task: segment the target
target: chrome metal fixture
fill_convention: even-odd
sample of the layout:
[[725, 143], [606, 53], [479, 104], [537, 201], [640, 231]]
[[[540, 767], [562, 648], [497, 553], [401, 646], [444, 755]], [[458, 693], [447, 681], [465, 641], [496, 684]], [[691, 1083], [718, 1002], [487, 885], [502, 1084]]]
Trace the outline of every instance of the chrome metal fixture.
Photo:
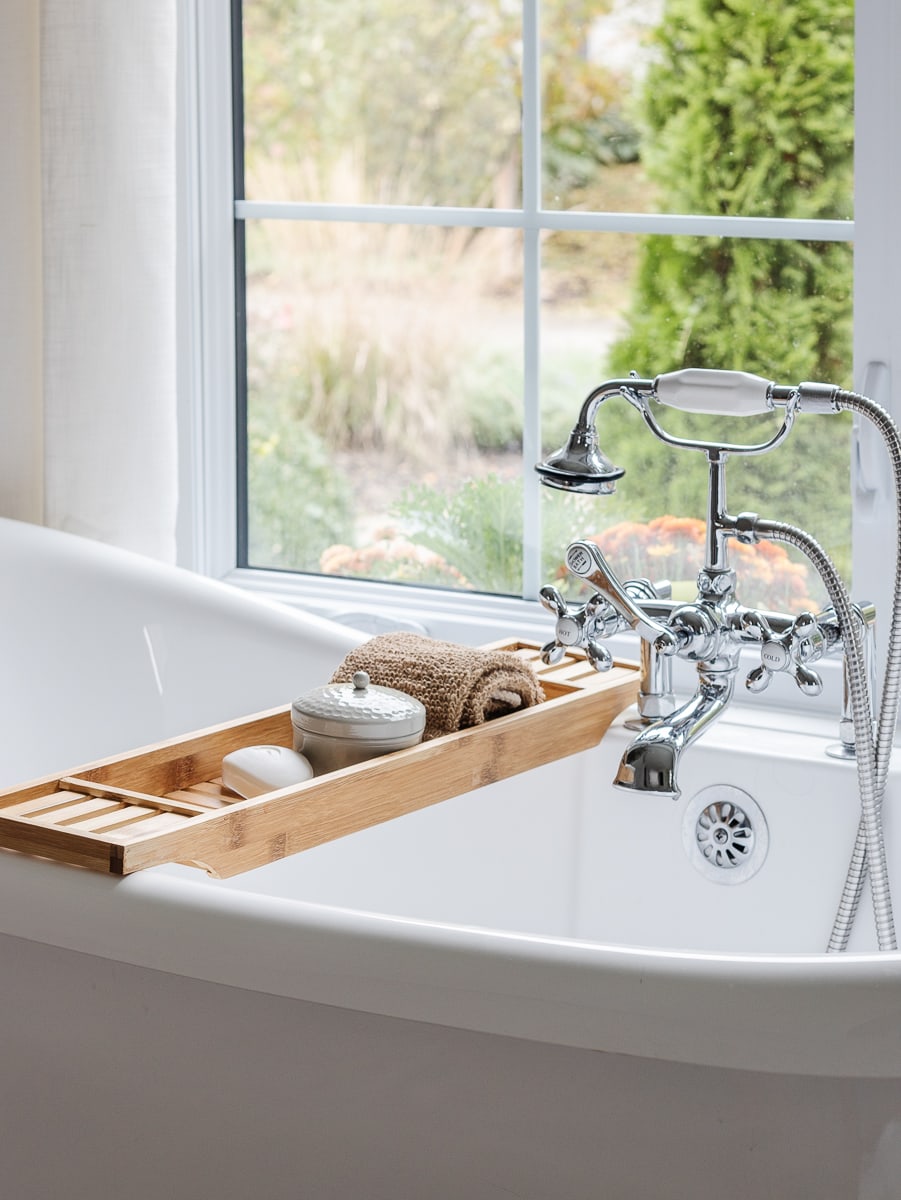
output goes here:
[[766, 861], [769, 845], [769, 829], [764, 813], [753, 797], [741, 788], [727, 784], [713, 784], [702, 789], [686, 804], [682, 824], [683, 846], [690, 862], [710, 882], [721, 885], [733, 885], [746, 883], [757, 874]]
[[[889, 449], [895, 469], [896, 495], [901, 494], [901, 437], [886, 411], [869, 399], [825, 383], [778, 384], [748, 373], [690, 368], [647, 379], [632, 376], [603, 383], [587, 396], [567, 443], [535, 468], [544, 484], [563, 490], [602, 495], [612, 493], [625, 470], [615, 466], [599, 446], [596, 423], [602, 404], [620, 395], [638, 411], [654, 436], [666, 444], [703, 453], [708, 465], [705, 559], [697, 577], [697, 596], [690, 604], [672, 600], [668, 585], [654, 586], [646, 580], [619, 581], [593, 540], [575, 541], [566, 552], [567, 568], [595, 588], [587, 603], [569, 606], [554, 587], [543, 588], [539, 599], [556, 617], [555, 637], [541, 651], [545, 661], [554, 662], [571, 646], [583, 646], [596, 670], [606, 670], [613, 662], [603, 640], [624, 629], [633, 629], [642, 641], [642, 676], [636, 737], [624, 754], [614, 782], [621, 790], [679, 797], [678, 766], [682, 752], [720, 716], [731, 700], [743, 652], [754, 647], [760, 659], [744, 680], [749, 692], [763, 692], [775, 673], [788, 673], [805, 696], [819, 696], [823, 684], [814, 667], [825, 655], [843, 655], [847, 691], [838, 754], [857, 759], [862, 825], [829, 949], [845, 948], [865, 875], [869, 869], [880, 948], [895, 948], [880, 812], [901, 689], [901, 565], [896, 572], [896, 592], [878, 734], [874, 739], [869, 681], [872, 670], [873, 605], [854, 606], [830, 558], [814, 539], [798, 528], [745, 511], [733, 516], [727, 509], [725, 468], [729, 457], [767, 454], [785, 442], [799, 413], [828, 414], [850, 409], [875, 422]], [[794, 614], [759, 612], [740, 603], [735, 593], [736, 574], [729, 564], [728, 547], [731, 540], [750, 545], [767, 538], [795, 546], [810, 559], [825, 584], [831, 605], [822, 612]], [[675, 437], [659, 426], [652, 405], [724, 417], [775, 413], [782, 421], [768, 440], [754, 444], [715, 443]], [[694, 695], [679, 705], [672, 695], [671, 666], [676, 657], [693, 663], [697, 679]]]

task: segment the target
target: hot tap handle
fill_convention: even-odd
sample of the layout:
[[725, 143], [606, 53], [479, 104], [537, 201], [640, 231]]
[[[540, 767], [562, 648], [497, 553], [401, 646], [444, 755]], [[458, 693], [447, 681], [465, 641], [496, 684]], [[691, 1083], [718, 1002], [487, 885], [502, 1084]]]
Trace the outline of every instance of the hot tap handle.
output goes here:
[[566, 652], [566, 647], [555, 640], [547, 643], [541, 648], [540, 655], [541, 661], [546, 665], [554, 665], [562, 660]]
[[541, 648], [540, 657], [545, 664], [554, 665], [562, 660], [568, 649], [584, 648], [589, 662], [598, 671], [608, 670], [613, 664], [612, 654], [599, 642], [599, 637], [613, 630], [609, 627], [616, 624], [616, 616], [602, 596], [593, 594], [584, 604], [569, 606], [555, 587], [548, 586], [541, 589], [539, 596], [541, 604], [556, 615], [555, 639]]
[[595, 639], [589, 639], [586, 645], [586, 653], [589, 661], [596, 671], [603, 672], [611, 669], [614, 664], [614, 660], [610, 651], [601, 643]]
[[559, 618], [565, 615], [567, 611], [567, 606], [565, 601], [558, 589], [550, 584], [541, 588], [539, 592], [539, 600], [542, 606]]
[[611, 570], [598, 546], [590, 541], [576, 541], [569, 546], [566, 553], [566, 563], [571, 572], [591, 583], [627, 624], [635, 630], [661, 654], [670, 655], [675, 653], [679, 645], [676, 635], [668, 628], [647, 615], [630, 595]]

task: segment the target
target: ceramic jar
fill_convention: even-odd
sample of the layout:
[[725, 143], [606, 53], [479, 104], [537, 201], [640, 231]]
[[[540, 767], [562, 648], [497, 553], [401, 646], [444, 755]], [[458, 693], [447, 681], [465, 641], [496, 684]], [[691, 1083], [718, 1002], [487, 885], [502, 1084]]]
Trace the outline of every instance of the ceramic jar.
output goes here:
[[372, 685], [366, 671], [357, 671], [351, 683], [331, 683], [295, 700], [292, 705], [292, 724], [294, 732], [294, 748], [308, 759], [317, 776], [390, 752], [418, 744], [422, 739], [426, 717], [425, 708], [418, 700], [396, 689]]

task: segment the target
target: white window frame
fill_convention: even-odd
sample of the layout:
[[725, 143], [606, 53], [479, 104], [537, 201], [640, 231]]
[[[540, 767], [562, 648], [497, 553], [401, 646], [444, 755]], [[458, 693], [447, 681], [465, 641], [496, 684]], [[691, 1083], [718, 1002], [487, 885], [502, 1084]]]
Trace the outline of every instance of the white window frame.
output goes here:
[[[538, 0], [524, 0], [523, 202], [521, 210], [438, 209], [233, 201], [230, 21], [228, 0], [178, 0], [180, 28], [180, 471], [179, 562], [186, 567], [287, 602], [340, 618], [375, 632], [395, 622], [421, 628], [436, 636], [472, 641], [518, 633], [541, 637], [549, 635], [548, 618], [533, 601], [445, 592], [430, 589], [237, 568], [236, 531], [235, 328], [233, 240], [235, 218], [333, 220], [500, 226], [522, 230], [524, 245], [525, 404], [523, 453], [526, 464], [539, 458], [539, 239], [542, 229], [854, 240], [854, 383], [898, 416], [901, 406], [901, 308], [893, 298], [893, 283], [901, 278], [901, 245], [895, 199], [901, 192], [901, 92], [893, 83], [901, 44], [901, 10], [895, 0], [856, 0], [856, 62], [855, 211], [853, 223], [707, 216], [542, 211], [540, 207], [539, 98], [537, 92]], [[881, 450], [874, 451], [867, 429], [854, 442], [853, 566], [855, 598], [873, 600], [884, 613], [892, 588], [885, 569], [885, 548], [894, 538], [890, 479]], [[535, 595], [540, 584], [537, 546], [525, 547], [523, 595]], [[526, 479], [525, 527], [538, 527], [538, 480]], [[574, 417], [583, 397], [573, 396]]]

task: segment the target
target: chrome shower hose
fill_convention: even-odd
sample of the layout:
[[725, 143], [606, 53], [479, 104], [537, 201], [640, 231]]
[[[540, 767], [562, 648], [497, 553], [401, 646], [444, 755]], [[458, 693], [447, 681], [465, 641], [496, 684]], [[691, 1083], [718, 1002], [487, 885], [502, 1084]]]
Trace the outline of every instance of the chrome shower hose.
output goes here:
[[834, 410], [860, 413], [877, 426], [890, 455], [894, 485], [897, 520], [894, 589], [882, 695], [875, 738], [863, 644], [863, 631], [845, 586], [829, 556], [815, 540], [800, 529], [780, 522], [763, 522], [757, 527], [763, 535], [794, 546], [807, 556], [822, 579], [839, 620], [842, 631], [854, 729], [861, 814], [852, 855], [827, 948], [828, 952], [845, 951], [856, 915], [865, 878], [869, 872], [879, 950], [896, 950], [897, 944], [885, 851], [881, 808], [886, 785], [901, 694], [901, 436], [889, 413], [871, 399], [853, 392], [837, 391], [833, 398]]
[[[889, 905], [888, 880], [879, 878], [879, 864], [874, 872], [873, 852], [880, 848], [871, 844], [873, 817], [880, 828], [881, 844], [881, 807], [889, 769], [901, 695], [901, 435], [896, 424], [884, 408], [869, 398], [853, 392], [839, 391], [834, 399], [837, 409], [860, 413], [876, 426], [887, 448], [891, 462], [897, 519], [896, 534], [895, 572], [883, 687], [876, 734], [872, 790], [876, 813], [868, 814], [864, 808], [863, 791], [861, 819], [839, 906], [828, 947], [829, 951], [840, 951], [846, 948], [868, 868], [876, 907], [878, 891]], [[880, 949], [897, 949], [893, 926], [889, 929], [888, 919], [883, 916], [883, 932], [879, 941]], [[855, 718], [855, 738], [859, 737]], [[877, 934], [880, 927], [877, 914]]]
[[833, 952], [845, 949], [858, 905], [864, 875], [869, 865], [877, 937], [880, 950], [897, 949], [881, 817], [881, 802], [884, 780], [880, 792], [868, 683], [863, 644], [863, 632], [846, 587], [832, 561], [817, 541], [801, 530], [782, 522], [762, 522], [758, 529], [768, 537], [794, 546], [807, 556], [822, 579], [839, 621], [842, 632], [855, 737], [857, 770], [861, 815], [854, 851], [827, 950]]

